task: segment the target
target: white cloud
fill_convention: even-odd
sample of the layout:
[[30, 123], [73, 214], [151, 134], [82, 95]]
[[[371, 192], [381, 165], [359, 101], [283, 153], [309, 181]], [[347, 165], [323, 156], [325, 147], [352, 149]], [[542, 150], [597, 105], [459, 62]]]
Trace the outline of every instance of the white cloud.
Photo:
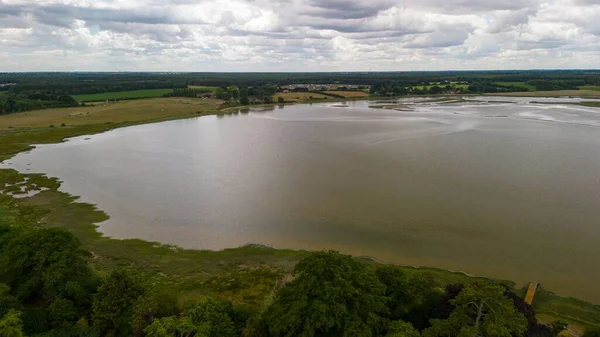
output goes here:
[[254, 71], [328, 71], [469, 69], [566, 68], [600, 68], [600, 0], [449, 0], [445, 1], [427, 0], [160, 0], [0, 0], [0, 71], [75, 70], [95, 70]]

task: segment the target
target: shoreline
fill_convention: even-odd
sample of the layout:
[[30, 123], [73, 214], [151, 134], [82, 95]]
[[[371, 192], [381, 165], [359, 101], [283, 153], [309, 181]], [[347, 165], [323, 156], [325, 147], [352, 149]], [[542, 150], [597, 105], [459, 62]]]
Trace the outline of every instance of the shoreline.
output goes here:
[[[164, 270], [171, 270], [169, 264], [171, 260], [178, 260], [175, 276], [179, 281], [180, 274], [197, 282], [206, 280], [206, 274], [199, 277], [189, 275], [194, 272], [198, 260], [208, 259], [211, 263], [203, 263], [202, 273], [214, 274], [231, 273], [231, 268], [221, 266], [223, 261], [228, 259], [245, 266], [252, 268], [267, 264], [275, 266], [285, 275], [299, 259], [311, 251], [305, 250], [282, 249], [262, 244], [250, 243], [237, 247], [220, 250], [207, 250], [187, 249], [172, 245], [138, 239], [121, 239], [108, 237], [98, 231], [99, 224], [111, 217], [95, 205], [78, 202], [79, 197], [60, 191], [61, 182], [44, 174], [34, 174], [22, 173], [10, 168], [6, 168], [5, 161], [20, 153], [34, 149], [36, 145], [66, 142], [71, 138], [101, 133], [125, 127], [213, 115], [225, 114], [242, 109], [257, 107], [274, 107], [281, 104], [229, 107], [222, 110], [208, 110], [201, 113], [174, 116], [114, 124], [86, 125], [66, 129], [73, 134], [59, 139], [55, 134], [40, 143], [20, 143], [20, 150], [7, 154], [0, 146], [0, 160], [3, 166], [0, 170], [0, 183], [5, 182], [0, 190], [0, 209], [9, 205], [9, 215], [17, 217], [30, 214], [18, 214], [23, 208], [30, 207], [27, 211], [35, 210], [31, 224], [39, 226], [52, 226], [61, 227], [73, 232], [94, 255], [92, 262], [97, 269], [101, 271], [125, 264], [137, 269], [142, 269], [158, 282], [164, 282], [164, 278], [161, 274], [169, 276]], [[486, 277], [463, 272], [432, 267], [395, 264], [406, 269], [450, 274], [447, 279], [465, 278], [474, 279]], [[28, 191], [34, 186], [48, 189], [21, 199], [7, 195], [6, 181], [25, 186]], [[369, 260], [375, 263], [393, 264], [368, 256], [354, 256], [360, 259]], [[311, 103], [324, 103], [344, 101], [349, 99], [333, 99]], [[6, 136], [3, 129], [0, 133], [0, 141]], [[66, 209], [67, 219], [63, 219], [61, 214]], [[307, 104], [311, 102], [295, 102], [286, 104]], [[383, 98], [361, 99], [352, 100], [377, 100]], [[563, 300], [569, 299], [550, 294]], [[600, 311], [600, 306], [590, 303], [591, 306], [597, 306]], [[47, 127], [40, 132], [49, 131]], [[396, 99], [388, 96], [389, 100]]]

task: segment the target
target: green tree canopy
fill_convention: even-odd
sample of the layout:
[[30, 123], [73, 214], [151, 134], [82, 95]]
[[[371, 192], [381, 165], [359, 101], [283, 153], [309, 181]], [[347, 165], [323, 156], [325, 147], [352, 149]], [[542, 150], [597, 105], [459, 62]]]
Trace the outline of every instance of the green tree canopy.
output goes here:
[[14, 296], [24, 302], [57, 297], [71, 298], [79, 302], [84, 302], [95, 284], [93, 274], [87, 264], [90, 253], [81, 248], [79, 241], [70, 233], [64, 230], [53, 228], [48, 229], [28, 228], [29, 229], [13, 230], [12, 235], [2, 235], [8, 238], [0, 249], [0, 282], [7, 284]]
[[240, 335], [243, 326], [247, 319], [247, 315], [238, 310], [229, 302], [219, 301], [211, 298], [207, 298], [180, 316], [172, 316], [155, 319], [144, 331], [148, 337], [184, 336], [207, 337], [234, 337]]
[[12, 296], [10, 293], [10, 289], [7, 285], [0, 283], [0, 317], [3, 317], [9, 310], [14, 309], [18, 309], [20, 306], [20, 304], [16, 297]]
[[145, 328], [144, 331], [147, 337], [171, 337], [175, 336], [180, 337], [206, 337], [210, 336], [208, 330], [210, 328], [206, 325], [197, 325], [193, 323], [189, 317], [181, 317], [171, 316], [154, 320], [152, 324]]
[[126, 271], [121, 269], [117, 269], [104, 278], [98, 289], [98, 293], [94, 297], [92, 308], [92, 317], [94, 325], [106, 333], [111, 332], [115, 337], [124, 336], [132, 336], [132, 326], [133, 310], [136, 300], [144, 293], [144, 289], [138, 280]]
[[410, 323], [399, 320], [390, 323], [388, 327], [388, 332], [385, 337], [420, 337], [420, 332], [416, 329]]
[[20, 337], [24, 336], [22, 331], [23, 329], [23, 325], [20, 317], [22, 313], [11, 308], [4, 316], [0, 318], [0, 336], [5, 337]]
[[438, 319], [432, 319], [432, 326], [423, 332], [423, 337], [441, 337], [445, 336], [472, 337], [501, 337], [522, 336], [526, 329], [527, 323], [525, 316], [516, 310], [511, 299], [504, 295], [505, 287], [487, 282], [478, 282], [466, 286], [455, 299], [450, 301], [455, 307], [449, 318], [444, 320]]
[[377, 278], [373, 270], [366, 265], [349, 256], [330, 251], [314, 253], [300, 261], [295, 268], [295, 279], [280, 290], [274, 302], [268, 309], [265, 316], [271, 335], [276, 336], [317, 336], [321, 335], [336, 336], [372, 336], [385, 320], [382, 316], [386, 313], [386, 306], [385, 287]]
[[142, 336], [146, 327], [153, 323], [154, 320], [165, 317], [173, 316], [179, 313], [179, 310], [177, 306], [177, 295], [172, 291], [166, 291], [163, 289], [153, 289], [137, 300], [134, 306], [133, 320], [134, 334], [137, 335]]

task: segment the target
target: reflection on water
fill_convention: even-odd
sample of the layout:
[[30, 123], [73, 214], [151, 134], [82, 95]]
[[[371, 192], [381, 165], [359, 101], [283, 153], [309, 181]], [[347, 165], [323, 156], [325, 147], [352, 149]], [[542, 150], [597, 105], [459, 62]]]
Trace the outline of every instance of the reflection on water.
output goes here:
[[[427, 265], [525, 282], [539, 279], [548, 289], [600, 303], [600, 294], [594, 290], [600, 278], [600, 216], [600, 110], [572, 104], [582, 100], [533, 98], [471, 97], [462, 100], [415, 98], [397, 101], [332, 103], [251, 109], [235, 115], [213, 116], [125, 128], [98, 135], [76, 138], [61, 144], [45, 145], [11, 159], [10, 166], [23, 171], [44, 172], [64, 180], [63, 189], [97, 205], [112, 217], [99, 228], [104, 234], [120, 238], [139, 238], [195, 248], [220, 249], [252, 242], [288, 248], [330, 248], [405, 264]], [[390, 105], [385, 109], [367, 108], [376, 105]]]

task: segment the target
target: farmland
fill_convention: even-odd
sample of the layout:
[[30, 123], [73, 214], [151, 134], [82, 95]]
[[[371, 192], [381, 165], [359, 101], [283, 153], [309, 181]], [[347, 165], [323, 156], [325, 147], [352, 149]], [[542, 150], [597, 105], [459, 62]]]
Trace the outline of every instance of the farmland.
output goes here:
[[94, 102], [110, 100], [122, 100], [126, 99], [149, 98], [160, 97], [166, 94], [173, 92], [173, 89], [148, 89], [144, 90], [139, 90], [116, 92], [109, 92], [93, 94], [75, 95], [71, 95], [75, 100], [79, 102]]

